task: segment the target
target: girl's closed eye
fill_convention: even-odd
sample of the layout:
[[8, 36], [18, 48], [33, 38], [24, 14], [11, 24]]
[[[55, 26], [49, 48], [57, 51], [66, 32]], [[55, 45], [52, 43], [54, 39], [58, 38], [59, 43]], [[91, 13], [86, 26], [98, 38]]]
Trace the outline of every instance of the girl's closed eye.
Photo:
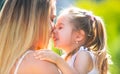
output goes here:
[[63, 24], [59, 24], [57, 27], [58, 31], [59, 30], [63, 29]]
[[59, 26], [58, 29], [60, 30], [64, 27], [61, 26]]

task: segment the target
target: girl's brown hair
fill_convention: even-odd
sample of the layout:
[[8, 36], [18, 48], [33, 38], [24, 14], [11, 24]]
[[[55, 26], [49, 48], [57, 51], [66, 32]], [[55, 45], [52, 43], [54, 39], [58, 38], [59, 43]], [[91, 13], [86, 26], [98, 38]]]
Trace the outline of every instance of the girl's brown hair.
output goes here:
[[[100, 72], [100, 74], [107, 74], [108, 66], [108, 64], [106, 54], [106, 33], [105, 29], [104, 24], [101, 18], [97, 16], [94, 16], [91, 12], [77, 8], [72, 7], [74, 8], [69, 8], [63, 11], [64, 12], [60, 15], [64, 15], [64, 13], [66, 17], [68, 17], [70, 24], [71, 22], [75, 30], [79, 30], [81, 29], [85, 32], [86, 38], [86, 40], [84, 44], [82, 45], [88, 48], [90, 50], [88, 51], [93, 51], [97, 57], [96, 58], [96, 65], [98, 68]], [[73, 51], [69, 54], [68, 55], [72, 54], [77, 51], [75, 50]]]

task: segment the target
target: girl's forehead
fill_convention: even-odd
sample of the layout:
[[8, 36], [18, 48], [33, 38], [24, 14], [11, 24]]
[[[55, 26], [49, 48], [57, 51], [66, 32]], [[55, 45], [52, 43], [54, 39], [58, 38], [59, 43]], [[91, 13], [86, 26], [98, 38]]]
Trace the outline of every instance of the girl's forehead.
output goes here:
[[56, 24], [57, 25], [61, 25], [59, 24], [64, 25], [70, 25], [70, 21], [68, 17], [64, 16], [59, 16], [61, 17], [58, 17]]
[[61, 16], [58, 16], [57, 20], [65, 22], [68, 22], [68, 17], [64, 15], [59, 15]]

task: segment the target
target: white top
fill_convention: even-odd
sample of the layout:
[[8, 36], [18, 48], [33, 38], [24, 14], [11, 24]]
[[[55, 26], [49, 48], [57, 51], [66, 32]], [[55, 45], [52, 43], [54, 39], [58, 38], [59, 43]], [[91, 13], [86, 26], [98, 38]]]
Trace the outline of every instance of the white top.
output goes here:
[[99, 72], [97, 68], [95, 66], [95, 58], [94, 54], [90, 51], [87, 50], [89, 49], [82, 47], [84, 46], [81, 46], [78, 52], [75, 53], [70, 60], [67, 61], [67, 62], [73, 69], [74, 65], [75, 59], [77, 55], [80, 51], [84, 51], [89, 52], [92, 58], [93, 62], [93, 69], [89, 72], [87, 73], [90, 74], [99, 74]]
[[22, 56], [18, 61], [15, 69], [14, 74], [17, 74], [19, 67], [22, 62], [24, 58], [28, 53], [32, 52], [32, 50], [30, 50], [28, 51], [22, 55]]

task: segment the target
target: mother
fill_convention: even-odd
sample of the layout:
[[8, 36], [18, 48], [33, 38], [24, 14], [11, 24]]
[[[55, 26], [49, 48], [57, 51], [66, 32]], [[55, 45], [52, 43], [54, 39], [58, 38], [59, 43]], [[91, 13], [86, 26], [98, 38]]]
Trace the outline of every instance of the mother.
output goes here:
[[53, 64], [45, 61], [35, 60], [33, 54], [35, 50], [47, 48], [50, 33], [51, 29], [50, 28], [50, 24], [54, 18], [55, 15], [53, 14], [55, 7], [55, 1], [53, 0], [5, 0], [4, 6], [3, 7], [0, 13], [0, 74], [58, 74], [58, 72], [57, 67]]

